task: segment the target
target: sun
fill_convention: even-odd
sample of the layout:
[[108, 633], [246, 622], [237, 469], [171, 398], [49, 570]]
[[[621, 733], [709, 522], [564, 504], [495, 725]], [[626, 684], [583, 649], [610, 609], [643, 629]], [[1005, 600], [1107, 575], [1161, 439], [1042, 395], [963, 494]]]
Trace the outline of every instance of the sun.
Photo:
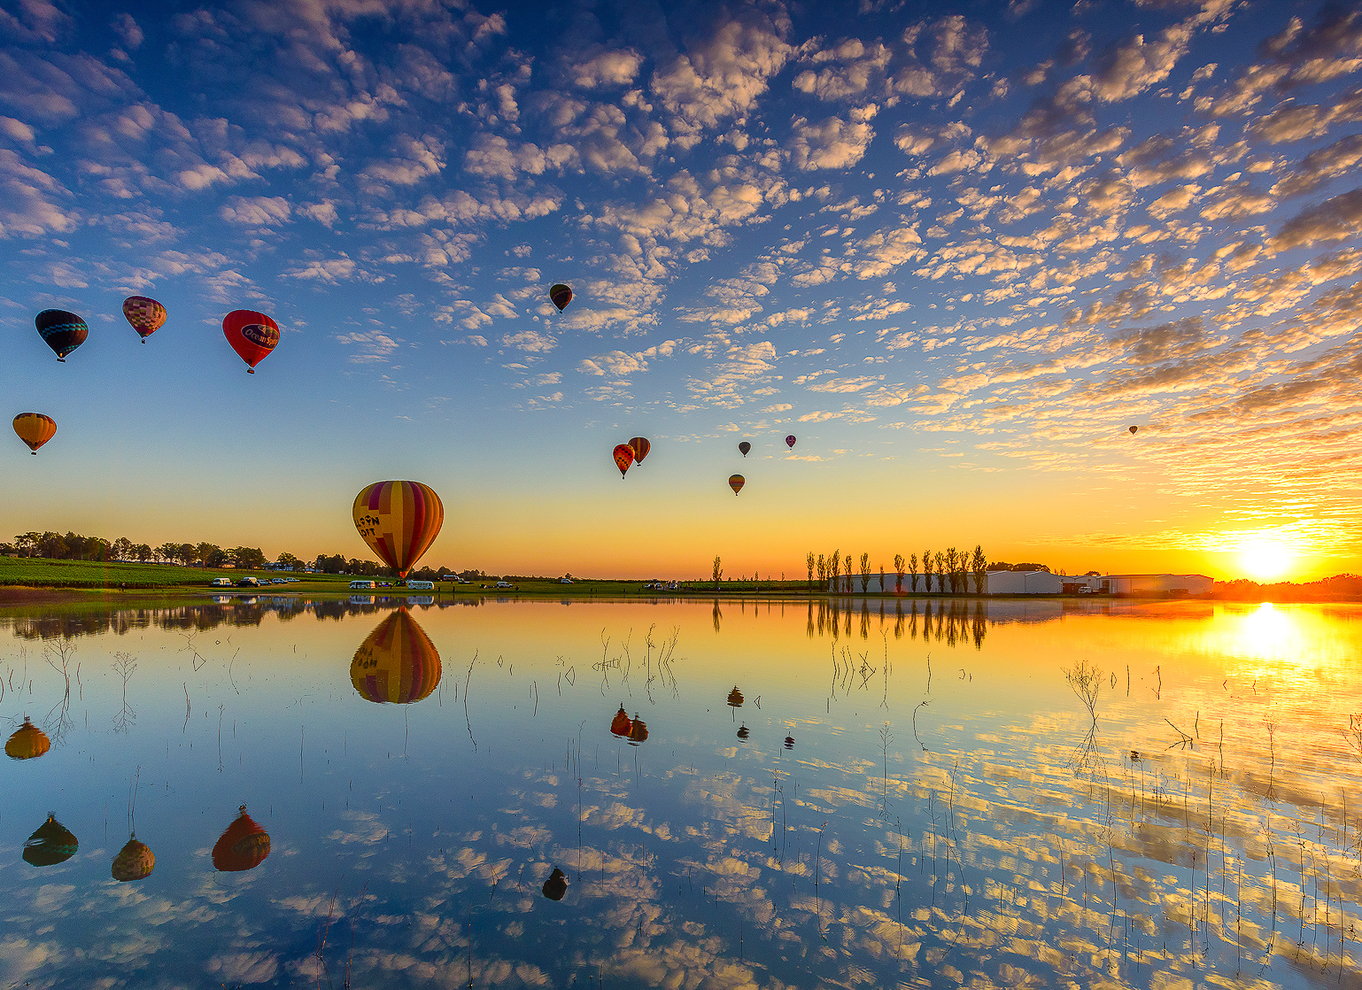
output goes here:
[[1277, 580], [1287, 575], [1298, 557], [1297, 548], [1283, 539], [1262, 535], [1246, 538], [1237, 549], [1237, 561], [1240, 569], [1247, 577], [1259, 581]]

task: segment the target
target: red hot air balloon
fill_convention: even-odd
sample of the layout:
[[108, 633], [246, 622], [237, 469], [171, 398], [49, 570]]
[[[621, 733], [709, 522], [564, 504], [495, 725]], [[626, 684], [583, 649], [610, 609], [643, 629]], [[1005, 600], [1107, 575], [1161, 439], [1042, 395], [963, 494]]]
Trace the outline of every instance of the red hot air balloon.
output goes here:
[[795, 445], [798, 439], [793, 435], [786, 435], [785, 442], [787, 447], [792, 449]]
[[254, 374], [255, 366], [275, 349], [280, 339], [280, 329], [273, 319], [262, 313], [245, 310], [235, 310], [223, 318], [223, 331], [229, 343], [248, 366], [248, 373]]
[[219, 837], [212, 850], [212, 859], [215, 869], [224, 872], [240, 872], [254, 869], [268, 857], [271, 847], [270, 837], [263, 828], [246, 813], [246, 805], [240, 805], [238, 816]]
[[168, 315], [163, 305], [155, 300], [145, 296], [131, 296], [124, 300], [122, 308], [125, 317], [138, 334], [142, 342], [165, 323]]
[[728, 484], [736, 496], [745, 485], [745, 477], [739, 474], [734, 474], [728, 480]]
[[44, 341], [56, 354], [59, 362], [64, 362], [67, 355], [88, 338], [88, 326], [78, 315], [65, 311], [52, 309], [40, 312], [35, 318], [35, 327]]
[[554, 283], [549, 290], [549, 295], [552, 302], [560, 312], [570, 303], [573, 297], [573, 293], [571, 289], [568, 285], [561, 283]]
[[744, 457], [746, 457], [751, 448], [750, 442], [743, 441], [738, 444], [738, 448]]
[[437, 537], [443, 523], [444, 513], [441, 500], [432, 489], [421, 483], [410, 481], [382, 481], [367, 486], [356, 497], [352, 507], [353, 520], [358, 532], [375, 553], [403, 579]]
[[622, 479], [635, 459], [635, 453], [633, 448], [628, 444], [618, 444], [613, 451], [613, 457], [615, 464], [621, 472]]
[[648, 439], [643, 437], [635, 437], [630, 439], [629, 445], [633, 451], [635, 462], [641, 464], [650, 451], [650, 443]]
[[1128, 429], [1130, 434], [1135, 434], [1138, 430], [1138, 426], [1131, 425]]
[[622, 704], [613, 719], [610, 728], [611, 733], [616, 736], [624, 738], [628, 737], [632, 730], [633, 722], [628, 716]]

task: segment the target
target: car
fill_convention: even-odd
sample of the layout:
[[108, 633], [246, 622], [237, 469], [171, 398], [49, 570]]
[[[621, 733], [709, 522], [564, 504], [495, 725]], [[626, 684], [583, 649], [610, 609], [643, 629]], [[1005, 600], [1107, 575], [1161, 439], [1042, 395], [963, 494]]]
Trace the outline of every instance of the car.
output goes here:
[[495, 588], [500, 589], [510, 589], [514, 587], [511, 582], [506, 581], [497, 581], [495, 584]]
[[237, 582], [237, 586], [246, 587], [258, 587], [260, 583], [258, 579], [252, 576], [248, 576], [241, 579]]

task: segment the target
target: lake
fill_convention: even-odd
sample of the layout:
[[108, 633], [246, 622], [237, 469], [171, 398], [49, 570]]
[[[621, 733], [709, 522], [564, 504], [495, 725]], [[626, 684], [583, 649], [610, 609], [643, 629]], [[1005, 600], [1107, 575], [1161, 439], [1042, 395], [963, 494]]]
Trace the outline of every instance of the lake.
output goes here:
[[37, 608], [0, 617], [0, 727], [8, 740], [0, 808], [0, 987], [1054, 987], [1324, 987], [1362, 983], [1358, 903], [1362, 900], [1362, 607], [1146, 602], [915, 600], [581, 602], [356, 598], [348, 602], [235, 596], [199, 604], [137, 609]]

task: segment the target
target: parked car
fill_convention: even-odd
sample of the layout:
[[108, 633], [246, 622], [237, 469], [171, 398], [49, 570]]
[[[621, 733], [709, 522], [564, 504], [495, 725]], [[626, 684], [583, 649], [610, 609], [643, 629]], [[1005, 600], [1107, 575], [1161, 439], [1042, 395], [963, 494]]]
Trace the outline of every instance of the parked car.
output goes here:
[[258, 587], [260, 583], [256, 577], [248, 576], [240, 579], [237, 583], [238, 586], [243, 587]]
[[497, 581], [495, 584], [495, 588], [500, 589], [510, 589], [514, 587], [511, 582], [506, 581]]

